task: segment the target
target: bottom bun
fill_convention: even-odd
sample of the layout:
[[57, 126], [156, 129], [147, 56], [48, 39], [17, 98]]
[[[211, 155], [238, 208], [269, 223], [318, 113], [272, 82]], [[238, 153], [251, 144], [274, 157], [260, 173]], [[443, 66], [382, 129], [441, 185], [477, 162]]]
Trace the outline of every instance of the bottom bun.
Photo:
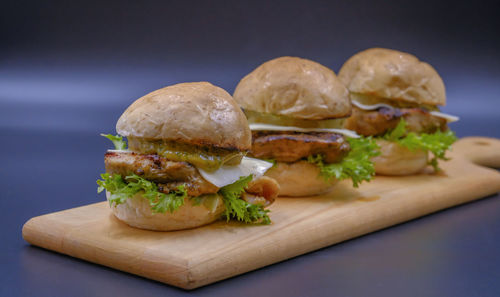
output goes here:
[[381, 175], [410, 175], [418, 173], [426, 167], [428, 163], [428, 153], [421, 150], [412, 151], [407, 148], [402, 146], [397, 143], [379, 139], [375, 140], [380, 147], [381, 155], [371, 158], [375, 166], [375, 173]]
[[[136, 195], [128, 199], [124, 203], [117, 205], [111, 205], [111, 209], [114, 215], [120, 220], [133, 227], [150, 230], [159, 231], [170, 231], [186, 229], [198, 227], [215, 221], [220, 218], [225, 208], [222, 198], [219, 195], [212, 204], [212, 209], [207, 208], [202, 203], [198, 205], [194, 205], [191, 199], [186, 198], [182, 206], [172, 213], [168, 212], [164, 213], [153, 213], [148, 200], [140, 194]], [[106, 191], [106, 196], [109, 202], [110, 193]]]
[[275, 166], [268, 170], [265, 175], [270, 177], [276, 180], [280, 187], [279, 196], [297, 197], [318, 195], [329, 191], [337, 181], [334, 177], [328, 181], [321, 177], [319, 168], [317, 166], [306, 161], [299, 161], [292, 163], [277, 162]]

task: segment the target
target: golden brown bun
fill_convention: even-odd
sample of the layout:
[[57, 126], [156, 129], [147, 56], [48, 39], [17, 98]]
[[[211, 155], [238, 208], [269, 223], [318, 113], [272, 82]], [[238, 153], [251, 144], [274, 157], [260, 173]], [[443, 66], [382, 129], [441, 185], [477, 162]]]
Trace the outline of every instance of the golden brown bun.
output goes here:
[[396, 100], [400, 100], [419, 104], [440, 105], [445, 105], [446, 100], [444, 83], [439, 75], [433, 67], [410, 54], [388, 49], [377, 48], [373, 48], [357, 53], [345, 62], [340, 70], [338, 75], [341, 81], [346, 85], [350, 92], [365, 94]]
[[254, 111], [303, 119], [318, 120], [350, 116], [351, 107], [347, 89], [341, 83], [332, 70], [318, 63], [305, 59], [294, 57], [281, 57], [267, 62], [258, 67], [239, 82], [234, 93], [234, 98], [242, 108]]
[[[178, 209], [172, 213], [168, 212], [164, 213], [153, 213], [148, 199], [142, 197], [141, 194], [136, 194], [135, 196], [125, 200], [125, 202], [115, 206], [114, 203], [111, 207], [113, 214], [120, 220], [131, 226], [143, 229], [159, 231], [170, 231], [194, 228], [211, 223], [220, 218], [221, 214], [225, 209], [224, 203], [221, 198], [218, 198], [218, 203], [214, 210], [209, 210], [202, 204], [194, 206], [191, 199], [186, 198], [184, 204]], [[109, 192], [106, 192], [106, 195], [109, 201]]]
[[265, 175], [274, 179], [278, 182], [280, 188], [279, 195], [284, 196], [297, 197], [318, 195], [327, 192], [337, 183], [337, 179], [332, 179], [328, 182], [320, 176], [320, 171], [317, 166], [306, 161], [300, 161], [292, 163], [277, 162], [275, 166], [268, 170]]
[[428, 153], [422, 150], [412, 151], [396, 143], [380, 139], [375, 140], [380, 147], [381, 155], [371, 158], [375, 166], [375, 172], [379, 175], [410, 175], [418, 173], [426, 167], [428, 162]]
[[159, 89], [140, 98], [130, 105], [117, 122], [116, 129], [119, 134], [126, 137], [131, 136], [149, 139], [158, 139], [178, 141], [196, 145], [208, 145], [230, 149], [249, 150], [251, 146], [251, 133], [245, 116], [237, 104], [226, 91], [207, 82], [195, 82], [193, 83], [182, 83]]

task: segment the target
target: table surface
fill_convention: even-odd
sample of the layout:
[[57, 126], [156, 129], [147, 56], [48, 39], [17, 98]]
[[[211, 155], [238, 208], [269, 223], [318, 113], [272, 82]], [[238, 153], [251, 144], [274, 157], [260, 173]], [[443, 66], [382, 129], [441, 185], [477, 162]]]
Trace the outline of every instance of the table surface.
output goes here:
[[[98, 136], [98, 132], [109, 132], [113, 129], [100, 130], [92, 128], [87, 131], [66, 129], [54, 130], [7, 127], [0, 129], [2, 159], [0, 173], [1, 192], [0, 207], [4, 210], [0, 222], [4, 229], [0, 243], [0, 296], [171, 296], [269, 296], [496, 296], [500, 295], [500, 203], [499, 194], [472, 203], [452, 208], [279, 263], [192, 291], [187, 291], [28, 245], [21, 237], [21, 226], [31, 217], [104, 200], [104, 195], [97, 195], [95, 181], [103, 168], [103, 153], [109, 145], [108, 140]], [[465, 118], [453, 126], [459, 136], [478, 135], [500, 137], [500, 131], [490, 128], [500, 126], [497, 118]], [[100, 118], [99, 111], [77, 110], [71, 112], [68, 117]], [[42, 111], [25, 109], [27, 118], [35, 119]]]

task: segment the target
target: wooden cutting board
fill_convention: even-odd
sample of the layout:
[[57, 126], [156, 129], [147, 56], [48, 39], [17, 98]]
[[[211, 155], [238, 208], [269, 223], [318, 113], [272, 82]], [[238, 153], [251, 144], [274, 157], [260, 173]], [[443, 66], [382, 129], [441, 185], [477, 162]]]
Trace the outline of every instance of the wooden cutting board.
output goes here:
[[352, 188], [349, 182], [342, 182], [329, 194], [311, 198], [281, 198], [270, 207], [273, 224], [266, 226], [250, 226], [232, 222], [219, 222], [197, 229], [172, 232], [159, 232], [139, 230], [128, 226], [113, 217], [106, 202], [98, 203], [32, 218], [23, 226], [23, 238], [34, 245], [187, 289], [192, 289], [293, 257], [446, 208], [500, 192], [500, 173], [496, 170], [482, 167], [475, 164], [500, 168], [500, 140], [496, 139], [475, 137], [462, 139], [455, 144], [451, 161], [442, 163], [443, 172], [436, 174], [428, 173], [407, 177], [377, 177], [370, 183], [363, 184], [359, 189]]

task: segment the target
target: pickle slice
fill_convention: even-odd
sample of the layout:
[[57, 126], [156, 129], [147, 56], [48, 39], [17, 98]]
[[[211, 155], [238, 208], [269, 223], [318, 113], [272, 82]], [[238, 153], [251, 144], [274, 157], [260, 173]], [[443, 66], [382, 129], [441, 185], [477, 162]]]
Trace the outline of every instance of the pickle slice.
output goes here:
[[299, 119], [291, 117], [266, 113], [258, 112], [250, 110], [243, 110], [250, 124], [257, 123], [276, 125], [285, 126], [291, 126], [305, 128], [333, 128], [340, 129], [343, 127], [345, 119], [344, 118], [338, 119], [316, 120], [311, 120]]
[[245, 154], [244, 152], [227, 150], [221, 148], [196, 146], [164, 140], [152, 140], [130, 137], [128, 139], [129, 148], [133, 151], [136, 151], [145, 154], [157, 154], [169, 160], [181, 162], [186, 162], [191, 164], [198, 168], [200, 168], [210, 172], [217, 170], [223, 165], [238, 165]]

